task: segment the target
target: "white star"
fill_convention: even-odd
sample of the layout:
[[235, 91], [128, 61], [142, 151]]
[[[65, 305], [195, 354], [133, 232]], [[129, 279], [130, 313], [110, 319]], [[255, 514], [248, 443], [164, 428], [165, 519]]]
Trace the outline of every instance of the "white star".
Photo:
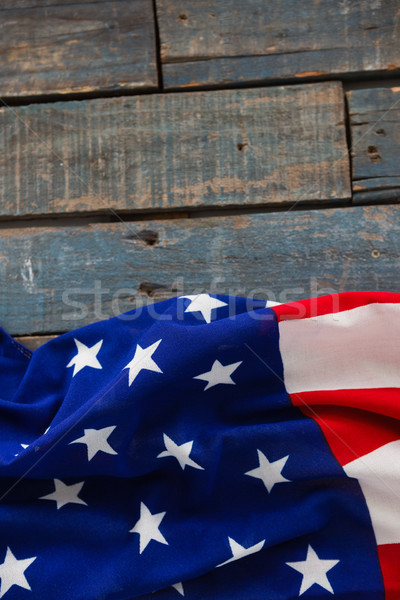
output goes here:
[[245, 473], [245, 474], [262, 480], [268, 492], [270, 493], [275, 484], [282, 482], [289, 482], [291, 481], [282, 476], [281, 472], [284, 467], [289, 455], [275, 461], [270, 462], [260, 450], [257, 450], [259, 461], [259, 467]]
[[173, 584], [172, 587], [178, 591], [180, 595], [184, 596], [184, 592], [183, 585], [180, 581], [179, 583]]
[[83, 343], [78, 340], [74, 338], [74, 339], [78, 352], [71, 360], [68, 364], [67, 368], [74, 366], [73, 377], [81, 370], [85, 367], [91, 367], [97, 369], [103, 369], [97, 358], [97, 355], [102, 345], [103, 341], [102, 339], [90, 348]]
[[[22, 443], [20, 444], [23, 449], [27, 449], [25, 448], [29, 447], [29, 444], [24, 444]], [[19, 454], [20, 453], [16, 453], [15, 455], [14, 453], [14, 456], [18, 456]]]
[[0, 566], [0, 576], [1, 580], [0, 593], [0, 598], [14, 585], [21, 587], [28, 590], [32, 590], [24, 574], [25, 570], [32, 564], [37, 557], [33, 557], [19, 560], [14, 556], [10, 548], [8, 546], [4, 562]]
[[164, 432], [163, 437], [166, 450], [160, 453], [157, 458], [170, 456], [175, 457], [178, 461], [182, 469], [184, 470], [186, 465], [199, 469], [204, 470], [204, 468], [199, 465], [195, 462], [189, 457], [193, 445], [193, 441], [187, 442], [178, 446], [171, 438], [169, 438]]
[[123, 368], [125, 369], [129, 369], [129, 385], [130, 387], [134, 380], [142, 369], [144, 369], [160, 373], [162, 373], [162, 371], [152, 358], [152, 355], [155, 351], [162, 340], [161, 339], [146, 348], [142, 348], [138, 343], [137, 345], [133, 359]]
[[68, 444], [79, 443], [87, 444], [88, 462], [100, 451], [114, 455], [118, 454], [109, 444], [107, 440], [116, 427], [117, 426], [110, 426], [98, 430], [96, 429], [84, 429], [84, 435], [81, 437]]
[[141, 501], [140, 512], [140, 518], [130, 532], [139, 534], [140, 538], [140, 553], [143, 552], [151, 540], [154, 540], [167, 545], [169, 544], [159, 530], [159, 526], [166, 513], [167, 512], [156, 513], [158, 514], [152, 514], [145, 504]]
[[210, 371], [206, 372], [192, 378], [208, 381], [204, 391], [218, 384], [232, 384], [236, 385], [236, 383], [232, 380], [231, 375], [243, 361], [241, 361], [227, 365], [222, 365], [219, 360], [215, 360]]
[[317, 584], [328, 591], [334, 594], [333, 589], [327, 577], [326, 573], [341, 561], [337, 560], [330, 560], [320, 559], [316, 553], [309, 544], [305, 561], [290, 562], [286, 562], [287, 565], [299, 572], [303, 575], [302, 583], [299, 592], [299, 596], [309, 589], [313, 584]]
[[85, 482], [76, 483], [78, 484], [67, 485], [58, 479], [54, 479], [55, 491], [45, 496], [40, 497], [39, 499], [48, 500], [52, 500], [56, 501], [57, 505], [57, 509], [59, 509], [63, 506], [69, 503], [82, 504], [87, 506], [87, 503], [82, 500], [78, 495], [82, 488]]
[[232, 553], [232, 557], [226, 561], [216, 566], [219, 567], [225, 565], [229, 563], [237, 560], [261, 550], [265, 542], [265, 539], [258, 543], [246, 549], [241, 545], [234, 540], [228, 536], [229, 543]]
[[211, 323], [211, 311], [216, 308], [227, 305], [227, 303], [220, 300], [216, 298], [212, 297], [208, 294], [198, 294], [196, 295], [191, 295], [181, 296], [178, 298], [186, 298], [191, 300], [190, 304], [185, 310], [185, 312], [201, 312], [204, 319], [207, 323]]

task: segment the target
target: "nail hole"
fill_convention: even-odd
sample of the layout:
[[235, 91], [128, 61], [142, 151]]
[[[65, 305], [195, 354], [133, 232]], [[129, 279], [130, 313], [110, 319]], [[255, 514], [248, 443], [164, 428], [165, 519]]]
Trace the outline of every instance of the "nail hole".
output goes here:
[[380, 252], [378, 250], [374, 249], [371, 253], [372, 257], [376, 258], [380, 257]]
[[158, 241], [159, 237], [157, 232], [152, 230], [143, 230], [137, 233], [137, 237], [147, 245], [151, 246], [155, 245]]
[[142, 282], [139, 286], [138, 291], [139, 293], [144, 294], [150, 297], [151, 297], [159, 290], [163, 289], [167, 289], [167, 286], [162, 284], [155, 283], [149, 282]]
[[376, 146], [371, 145], [367, 147], [367, 152], [370, 159], [375, 162], [381, 162], [381, 157], [379, 154]]
[[180, 22], [186, 21], [188, 17], [187, 16], [185, 13], [181, 13], [178, 18]]
[[381, 135], [386, 135], [386, 133], [384, 129], [382, 127], [381, 129], [377, 129], [376, 132], [376, 134]]
[[138, 232], [128, 233], [124, 236], [123, 240], [129, 243], [138, 244], [138, 242], [142, 242], [145, 245], [154, 246], [159, 240], [159, 236], [157, 232], [152, 230], [143, 230]]
[[243, 151], [246, 145], [247, 147], [248, 143], [238, 143], [237, 146], [236, 145], [238, 151]]

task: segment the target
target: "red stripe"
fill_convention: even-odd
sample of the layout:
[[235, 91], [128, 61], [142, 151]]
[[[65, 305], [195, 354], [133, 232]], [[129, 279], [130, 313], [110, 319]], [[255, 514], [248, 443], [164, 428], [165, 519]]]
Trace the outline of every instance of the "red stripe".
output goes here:
[[374, 389], [360, 389], [330, 390], [306, 392], [299, 392], [291, 395], [293, 404], [297, 406], [341, 406], [355, 408], [373, 413], [398, 419], [400, 419], [400, 388], [378, 388]]
[[[386, 390], [349, 390], [341, 391], [305, 392], [291, 395], [292, 403], [300, 408], [305, 415], [314, 419], [319, 425], [332, 451], [342, 466], [390, 442], [400, 438], [400, 394], [399, 390], [387, 389], [388, 397], [384, 398]], [[392, 405], [397, 398], [398, 406]], [[373, 396], [375, 391], [377, 395], [375, 402]], [[381, 398], [383, 406], [378, 406]]]
[[[359, 389], [304, 392], [291, 394], [292, 403], [299, 408], [305, 415], [314, 419], [319, 425], [332, 451], [342, 466], [391, 442], [400, 439], [400, 390], [396, 388], [381, 388], [379, 389]], [[316, 316], [344, 311], [374, 303], [400, 303], [400, 294], [365, 292], [352, 292], [319, 297], [273, 307], [279, 321], [309, 318]], [[400, 600], [400, 544], [384, 544], [376, 547], [382, 572], [386, 600]]]
[[385, 600], [400, 600], [400, 544], [389, 544], [377, 546], [379, 559], [382, 572], [385, 591]]
[[280, 305], [271, 308], [276, 313], [278, 321], [297, 319], [309, 318], [330, 313], [334, 313], [352, 309], [357, 307], [374, 303], [400, 303], [400, 293], [375, 292], [346, 292], [344, 293], [332, 294]]

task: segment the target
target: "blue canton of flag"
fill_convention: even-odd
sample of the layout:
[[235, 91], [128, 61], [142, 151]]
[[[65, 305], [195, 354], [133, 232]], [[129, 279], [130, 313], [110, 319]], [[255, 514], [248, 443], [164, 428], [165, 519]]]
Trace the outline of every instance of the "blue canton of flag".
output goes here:
[[[295, 598], [384, 599], [385, 592], [372, 505], [352, 458], [341, 460], [315, 414], [306, 414], [289, 389], [284, 377], [293, 382], [291, 349], [298, 337], [283, 350], [291, 320], [284, 320], [284, 306], [270, 308], [266, 301], [220, 295], [201, 294], [174, 298], [60, 335], [32, 353], [2, 330], [0, 342], [0, 597], [9, 600], [179, 600], [286, 600]], [[400, 437], [399, 433], [376, 444], [381, 449]], [[356, 304], [374, 305], [386, 299], [356, 300]], [[367, 447], [355, 454], [367, 456], [376, 449]], [[298, 316], [307, 327], [307, 314]]]

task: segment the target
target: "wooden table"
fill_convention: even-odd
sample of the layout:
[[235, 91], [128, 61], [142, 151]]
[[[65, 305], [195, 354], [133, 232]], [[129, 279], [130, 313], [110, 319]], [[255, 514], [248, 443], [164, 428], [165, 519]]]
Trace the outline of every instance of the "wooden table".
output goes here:
[[400, 191], [400, 14], [396, 0], [278, 0], [271, 4], [261, 0], [154, 0], [85, 0], [0, 0], [1, 29], [0, 44], [0, 265], [1, 281], [0, 324], [33, 349], [53, 335], [173, 296], [203, 292], [256, 297], [282, 302], [328, 293], [356, 290], [400, 291], [399, 273]]

